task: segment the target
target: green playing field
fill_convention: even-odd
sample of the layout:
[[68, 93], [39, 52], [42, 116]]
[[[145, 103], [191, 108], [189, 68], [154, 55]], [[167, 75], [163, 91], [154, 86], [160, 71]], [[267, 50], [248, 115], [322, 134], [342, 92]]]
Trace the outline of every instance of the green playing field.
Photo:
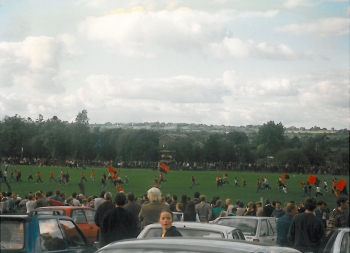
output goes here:
[[[161, 182], [161, 190], [163, 195], [177, 195], [179, 199], [185, 194], [193, 199], [193, 194], [197, 191], [205, 195], [209, 202], [213, 196], [218, 196], [222, 199], [230, 198], [234, 201], [239, 198], [246, 204], [251, 201], [254, 202], [268, 198], [271, 200], [278, 200], [284, 203], [293, 200], [297, 203], [302, 202], [305, 197], [302, 197], [303, 191], [299, 184], [299, 181], [307, 181], [309, 175], [289, 174], [290, 178], [285, 180], [287, 187], [287, 193], [277, 191], [277, 179], [283, 174], [279, 173], [228, 171], [174, 171], [170, 170], [168, 174], [164, 175], [165, 182]], [[21, 169], [22, 173], [22, 182], [16, 182], [13, 179], [10, 183], [12, 191], [23, 197], [29, 192], [34, 192], [41, 189], [43, 192], [59, 190], [64, 191], [69, 196], [74, 192], [80, 193], [79, 186], [81, 171], [84, 171], [87, 181], [83, 181], [85, 188], [85, 195], [90, 196], [94, 194], [99, 195], [102, 190], [111, 191], [114, 196], [117, 191], [113, 184], [107, 180], [107, 187], [102, 189], [100, 180], [103, 173], [109, 174], [107, 168], [98, 167], [88, 167], [86, 170], [63, 167], [16, 166], [18, 167], [9, 167], [8, 179], [10, 178], [11, 170]], [[138, 197], [147, 192], [148, 189], [153, 186], [153, 179], [155, 175], [159, 178], [159, 173], [150, 169], [121, 169], [121, 177], [124, 181], [126, 174], [129, 178], [129, 185], [123, 184], [122, 186], [125, 193], [132, 192]], [[335, 196], [331, 192], [331, 186], [333, 175], [316, 175], [322, 181], [320, 182], [321, 192], [326, 194], [317, 198], [317, 199], [325, 201], [331, 208], [335, 207]], [[66, 185], [60, 185], [53, 181], [49, 182], [49, 172], [53, 171], [56, 181], [61, 169], [70, 174], [70, 182]], [[256, 180], [266, 176], [269, 180], [272, 191], [264, 190], [257, 191]], [[228, 174], [228, 180], [231, 185], [225, 184], [221, 187], [216, 187], [216, 177], [225, 173]], [[44, 184], [40, 183], [36, 184], [36, 174], [39, 170], [41, 173]], [[195, 177], [197, 185], [190, 189], [191, 184], [191, 176]], [[7, 191], [7, 185], [1, 181], [0, 185], [1, 191]], [[327, 181], [329, 188], [328, 193], [323, 188], [323, 180]], [[90, 173], [92, 169], [95, 171], [95, 181], [90, 180]], [[27, 181], [29, 171], [32, 172], [34, 180]], [[234, 187], [234, 177], [237, 177], [240, 187]], [[241, 180], [244, 176], [247, 182], [247, 186], [243, 188]], [[313, 184], [311, 195], [316, 196], [315, 186]], [[338, 180], [343, 177], [347, 180], [346, 176], [336, 176]]]

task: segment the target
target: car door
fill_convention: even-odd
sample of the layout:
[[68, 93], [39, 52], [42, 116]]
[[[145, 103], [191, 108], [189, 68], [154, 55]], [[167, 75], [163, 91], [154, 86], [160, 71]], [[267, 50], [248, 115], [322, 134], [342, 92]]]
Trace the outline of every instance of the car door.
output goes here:
[[88, 225], [87, 223], [86, 233], [85, 235], [90, 243], [96, 241], [97, 237], [97, 235], [99, 228], [95, 223], [94, 218], [95, 214], [95, 210], [87, 209], [82, 209], [84, 210]]
[[[90, 225], [87, 221], [84, 210], [80, 209], [75, 209], [71, 210], [71, 217], [83, 233], [88, 240], [92, 238], [91, 237], [90, 233], [91, 233]], [[95, 233], [95, 237], [96, 239], [96, 235]]]
[[262, 219], [260, 225], [260, 230], [259, 241], [265, 243], [272, 244], [276, 244], [276, 237], [273, 230], [271, 225], [269, 221], [266, 219]]

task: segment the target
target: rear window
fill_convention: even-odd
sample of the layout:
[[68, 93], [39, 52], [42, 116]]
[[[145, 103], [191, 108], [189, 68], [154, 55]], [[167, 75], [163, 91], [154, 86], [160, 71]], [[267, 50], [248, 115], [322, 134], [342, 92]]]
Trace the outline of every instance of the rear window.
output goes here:
[[258, 221], [253, 219], [239, 219], [231, 218], [229, 219], [219, 219], [216, 223], [216, 224], [230, 226], [230, 227], [234, 227], [240, 229], [243, 233], [244, 235], [248, 235], [255, 236], [256, 234], [257, 227]]
[[13, 219], [13, 220], [2, 219], [0, 229], [1, 229], [0, 234], [0, 248], [3, 249], [17, 251], [20, 249], [24, 248], [25, 242], [25, 231], [24, 226], [25, 228], [25, 223], [22, 221]]

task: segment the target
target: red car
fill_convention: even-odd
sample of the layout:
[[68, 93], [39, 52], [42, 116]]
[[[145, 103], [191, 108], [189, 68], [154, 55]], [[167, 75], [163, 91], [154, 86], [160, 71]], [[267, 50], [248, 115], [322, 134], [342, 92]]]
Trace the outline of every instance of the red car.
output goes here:
[[50, 215], [55, 214], [60, 214], [66, 216], [71, 217], [83, 233], [88, 240], [88, 241], [92, 243], [96, 240], [99, 228], [95, 223], [94, 220], [95, 213], [95, 209], [89, 207], [69, 206], [51, 206], [47, 207], [41, 207], [34, 210], [34, 212], [40, 212], [40, 214], [46, 214]]

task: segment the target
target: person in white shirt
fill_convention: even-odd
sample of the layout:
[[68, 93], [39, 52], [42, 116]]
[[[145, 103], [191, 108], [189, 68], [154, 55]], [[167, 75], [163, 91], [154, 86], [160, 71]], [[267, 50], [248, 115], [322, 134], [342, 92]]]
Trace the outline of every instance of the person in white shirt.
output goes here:
[[35, 201], [33, 195], [30, 194], [28, 197], [28, 202], [26, 204], [27, 213], [28, 213], [34, 210], [35, 206]]

